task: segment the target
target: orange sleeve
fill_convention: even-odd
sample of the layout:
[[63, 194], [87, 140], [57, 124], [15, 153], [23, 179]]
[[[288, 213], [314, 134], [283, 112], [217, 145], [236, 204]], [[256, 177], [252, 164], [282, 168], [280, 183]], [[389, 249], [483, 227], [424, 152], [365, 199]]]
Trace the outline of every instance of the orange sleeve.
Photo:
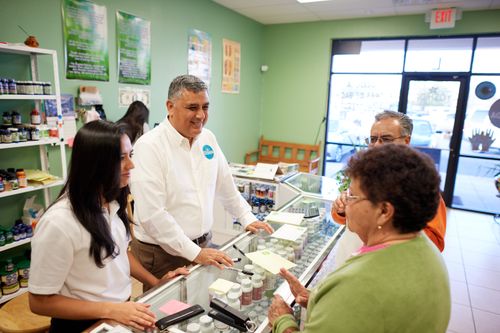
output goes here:
[[331, 214], [331, 215], [333, 219], [335, 222], [340, 224], [345, 225], [346, 221], [346, 217], [338, 214], [338, 213], [334, 211], [333, 207], [332, 205]]
[[437, 212], [436, 216], [430, 221], [428, 223], [424, 230], [426, 234], [430, 239], [438, 248], [442, 252], [444, 249], [445, 244], [444, 239], [445, 234], [446, 230], [446, 215], [447, 217], [446, 206], [444, 200], [440, 196], [440, 201]]

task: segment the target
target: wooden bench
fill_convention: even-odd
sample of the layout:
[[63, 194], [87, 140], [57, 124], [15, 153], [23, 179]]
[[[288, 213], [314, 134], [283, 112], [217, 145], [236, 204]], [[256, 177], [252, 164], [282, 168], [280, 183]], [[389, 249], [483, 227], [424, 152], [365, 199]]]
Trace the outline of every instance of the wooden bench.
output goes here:
[[279, 162], [292, 163], [299, 163], [299, 171], [313, 174], [317, 174], [319, 170], [320, 152], [320, 143], [316, 145], [304, 144], [267, 140], [261, 135], [259, 142], [259, 146], [258, 150], [252, 151], [245, 154], [245, 164], [268, 163], [275, 164]]

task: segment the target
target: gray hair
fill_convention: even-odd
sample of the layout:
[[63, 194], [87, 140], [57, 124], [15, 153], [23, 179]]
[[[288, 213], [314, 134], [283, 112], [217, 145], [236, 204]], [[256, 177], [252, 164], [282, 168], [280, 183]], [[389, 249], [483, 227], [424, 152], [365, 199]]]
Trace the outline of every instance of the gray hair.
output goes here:
[[413, 123], [411, 118], [405, 114], [399, 112], [387, 110], [383, 110], [385, 111], [379, 113], [375, 115], [375, 119], [376, 121], [380, 121], [384, 119], [394, 119], [398, 120], [401, 128], [400, 136], [411, 136], [413, 128]]
[[172, 100], [180, 96], [184, 89], [195, 93], [199, 93], [201, 91], [208, 90], [207, 86], [202, 80], [195, 76], [191, 75], [180, 75], [175, 78], [171, 83], [169, 87], [168, 96], [168, 100]]

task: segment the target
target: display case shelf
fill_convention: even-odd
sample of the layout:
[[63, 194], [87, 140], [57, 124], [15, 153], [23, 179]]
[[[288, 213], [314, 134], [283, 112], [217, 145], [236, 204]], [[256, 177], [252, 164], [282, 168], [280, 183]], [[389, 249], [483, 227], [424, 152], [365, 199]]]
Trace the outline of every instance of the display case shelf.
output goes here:
[[0, 150], [2, 149], [17, 148], [28, 147], [46, 145], [55, 145], [60, 143], [60, 139], [58, 138], [47, 138], [49, 139], [44, 139], [36, 141], [31, 141], [12, 143], [4, 143], [0, 144]]
[[52, 187], [59, 186], [64, 184], [64, 180], [58, 180], [46, 185], [33, 186], [29, 186], [25, 188], [20, 188], [16, 190], [15, 190], [0, 192], [0, 198], [11, 196], [34, 191], [51, 188]]
[[22, 245], [27, 244], [31, 242], [31, 238], [27, 238], [22, 240], [13, 242], [0, 247], [0, 252], [6, 251], [11, 249], [14, 248], [18, 247]]
[[2, 304], [10, 300], [27, 292], [28, 292], [28, 288], [20, 288], [18, 291], [12, 294], [8, 295], [4, 295], [0, 297], [0, 304]]
[[54, 95], [28, 95], [14, 94], [12, 95], [0, 95], [0, 100], [55, 100], [57, 97]]
[[56, 54], [56, 51], [54, 50], [45, 49], [41, 48], [35, 48], [22, 45], [2, 44], [0, 44], [0, 51], [3, 53], [8, 53], [24, 55], [52, 55]]

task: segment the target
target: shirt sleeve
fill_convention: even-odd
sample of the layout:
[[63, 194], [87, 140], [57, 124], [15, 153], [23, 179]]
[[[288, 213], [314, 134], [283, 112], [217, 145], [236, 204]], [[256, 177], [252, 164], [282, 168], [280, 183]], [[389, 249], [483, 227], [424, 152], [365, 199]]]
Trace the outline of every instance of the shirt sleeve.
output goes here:
[[424, 231], [429, 238], [438, 248], [442, 252], [444, 249], [445, 243], [444, 239], [446, 230], [446, 206], [444, 200], [440, 196], [440, 201], [437, 212], [435, 216], [432, 220], [428, 222], [427, 226], [424, 229]]
[[55, 222], [53, 216], [46, 215], [38, 224], [32, 242], [32, 252], [29, 283], [29, 291], [34, 294], [47, 295], [58, 294], [62, 288], [65, 281], [69, 273], [74, 257], [74, 246], [72, 241], [67, 232], [61, 228], [61, 224]]
[[160, 246], [167, 252], [173, 255], [183, 257], [188, 260], [193, 261], [202, 249], [189, 239], [185, 234], [173, 216], [165, 209], [166, 196], [165, 189], [168, 184], [165, 184], [165, 176], [168, 166], [160, 157], [148, 143], [139, 141], [134, 147], [134, 156], [133, 161], [136, 168], [132, 170], [131, 190], [135, 203], [135, 209], [134, 213], [137, 221], [148, 235]]
[[225, 209], [227, 211], [241, 223], [244, 228], [253, 222], [257, 221], [257, 219], [251, 211], [251, 207], [242, 196], [236, 188], [228, 163], [218, 144], [216, 145], [218, 160], [218, 171], [216, 185], [216, 197], [221, 203]]

